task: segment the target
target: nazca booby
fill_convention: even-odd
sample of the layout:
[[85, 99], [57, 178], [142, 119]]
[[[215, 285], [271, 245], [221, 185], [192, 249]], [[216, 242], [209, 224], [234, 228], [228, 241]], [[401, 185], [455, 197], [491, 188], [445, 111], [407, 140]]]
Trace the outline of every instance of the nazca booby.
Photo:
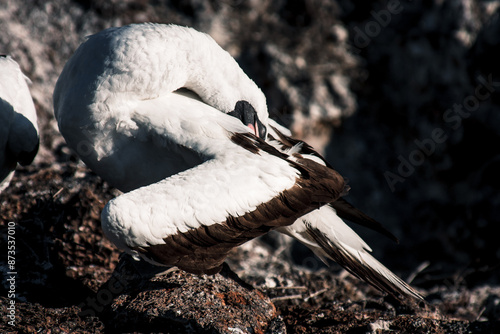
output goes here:
[[231, 249], [273, 229], [294, 237], [309, 247], [322, 259], [332, 259], [354, 274], [382, 290], [394, 295], [421, 298], [417, 292], [370, 255], [370, 248], [339, 216], [369, 225], [389, 235], [380, 225], [341, 199], [348, 188], [343, 178], [309, 146], [282, 133], [287, 131], [268, 118], [265, 96], [253, 81], [248, 78], [233, 58], [210, 37], [193, 29], [174, 25], [137, 24], [118, 28], [110, 28], [88, 38], [65, 65], [54, 90], [55, 115], [61, 132], [67, 142], [93, 171], [125, 193], [108, 202], [101, 215], [103, 231], [111, 241], [134, 257], [159, 265], [176, 266], [188, 272], [212, 274], [218, 272]]
[[32, 162], [38, 151], [39, 145], [39, 139], [36, 110], [29, 89], [28, 84], [30, 81], [22, 72], [17, 62], [7, 55], [0, 55], [0, 192], [4, 190], [8, 185], [12, 177], [17, 164], [23, 165], [28, 165]]

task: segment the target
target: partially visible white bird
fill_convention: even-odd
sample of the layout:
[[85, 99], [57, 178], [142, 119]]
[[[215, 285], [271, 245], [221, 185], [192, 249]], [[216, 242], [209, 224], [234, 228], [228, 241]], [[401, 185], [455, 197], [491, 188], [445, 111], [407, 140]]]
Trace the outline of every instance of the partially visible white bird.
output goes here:
[[10, 56], [4, 55], [0, 55], [0, 192], [4, 190], [8, 185], [12, 177], [17, 164], [26, 165], [30, 164], [38, 152], [39, 142], [39, 138], [36, 112], [30, 92], [27, 84], [31, 81], [23, 74], [18, 64]]
[[209, 36], [191, 29], [173, 25], [142, 24], [109, 29], [92, 36], [78, 48], [61, 73], [54, 92], [55, 114], [61, 131], [67, 142], [96, 173], [126, 193], [110, 201], [101, 214], [104, 233], [120, 248], [134, 256], [158, 265], [176, 266], [192, 273], [217, 273], [231, 249], [273, 229], [294, 237], [309, 247], [321, 258], [334, 260], [356, 275], [382, 290], [397, 296], [422, 298], [417, 292], [371, 256], [369, 246], [341, 220], [338, 216], [369, 226], [390, 236], [379, 224], [356, 209], [341, 198], [348, 189], [342, 177], [308, 145], [282, 134], [276, 123], [269, 119], [264, 95], [252, 80], [247, 77], [232, 57], [218, 46]]

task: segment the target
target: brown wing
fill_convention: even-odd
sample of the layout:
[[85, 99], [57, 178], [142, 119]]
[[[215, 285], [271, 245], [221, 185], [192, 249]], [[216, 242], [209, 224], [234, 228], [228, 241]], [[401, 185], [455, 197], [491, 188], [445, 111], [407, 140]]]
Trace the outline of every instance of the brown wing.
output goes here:
[[266, 152], [287, 160], [297, 171], [297, 178], [294, 186], [284, 191], [268, 202], [260, 204], [255, 210], [238, 217], [229, 216], [225, 221], [208, 226], [203, 226], [183, 233], [179, 232], [164, 239], [165, 244], [136, 248], [146, 256], [157, 262], [167, 265], [174, 265], [188, 272], [212, 274], [217, 273], [221, 268], [225, 258], [230, 250], [254, 238], [262, 235], [277, 227], [290, 225], [297, 219], [307, 213], [323, 205], [336, 200], [344, 190], [345, 185], [343, 177], [334, 170], [310, 160], [298, 156], [291, 159], [254, 135], [237, 133], [233, 135], [231, 139], [240, 146], [257, 155]]

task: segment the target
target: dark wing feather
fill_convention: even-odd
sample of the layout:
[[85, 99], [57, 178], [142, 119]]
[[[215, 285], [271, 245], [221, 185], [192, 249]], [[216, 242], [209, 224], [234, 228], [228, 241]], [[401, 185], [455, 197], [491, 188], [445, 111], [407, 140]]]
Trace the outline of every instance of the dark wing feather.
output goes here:
[[[400, 242], [393, 234], [386, 229], [378, 222], [361, 211], [342, 198], [340, 198], [330, 204], [337, 211], [337, 215], [341, 218], [371, 229], [379, 233], [398, 243]], [[271, 127], [279, 137], [279, 140], [282, 144], [283, 149], [289, 149], [298, 144], [301, 144], [301, 148], [299, 154], [306, 154], [315, 156], [321, 158], [328, 168], [334, 168], [319, 154], [309, 145], [306, 143], [282, 134], [278, 129]], [[349, 188], [347, 184], [342, 195], [346, 194]]]
[[341, 218], [371, 229], [381, 234], [398, 243], [400, 242], [395, 236], [378, 222], [361, 211], [342, 198], [340, 198], [330, 204], [336, 211], [338, 216]]
[[371, 254], [359, 252], [351, 253], [344, 248], [333, 244], [331, 240], [322, 232], [318, 229], [308, 225], [307, 230], [309, 234], [316, 242], [333, 260], [355, 276], [363, 280], [377, 288], [390, 294], [398, 299], [403, 300], [402, 296], [412, 297], [418, 300], [424, 299], [419, 293], [371, 256]]
[[159, 263], [176, 266], [186, 271], [198, 274], [202, 273], [211, 274], [218, 272], [222, 267], [224, 260], [231, 249], [266, 233], [275, 228], [292, 224], [300, 217], [315, 209], [338, 199], [344, 191], [345, 185], [343, 177], [332, 169], [300, 156], [288, 160], [289, 156], [279, 151], [261, 139], [249, 133], [237, 133], [232, 135], [231, 139], [234, 143], [258, 156], [265, 153], [273, 155], [285, 160], [298, 171], [295, 185], [288, 189], [284, 190], [270, 201], [262, 203], [254, 210], [238, 217], [228, 216], [226, 220], [217, 224], [197, 228], [184, 232], [179, 232], [163, 239], [165, 243], [137, 249], [147, 257]]
[[[302, 154], [311, 155], [320, 158], [325, 164], [329, 168], [334, 169], [318, 152], [314, 150], [314, 148], [305, 142], [300, 140], [295, 139], [291, 137], [287, 136], [282, 133], [276, 128], [269, 125], [276, 133], [279, 138], [274, 140], [281, 142], [283, 149], [289, 149], [298, 144], [300, 144], [301, 148], [299, 153]], [[271, 135], [270, 138], [274, 139]]]

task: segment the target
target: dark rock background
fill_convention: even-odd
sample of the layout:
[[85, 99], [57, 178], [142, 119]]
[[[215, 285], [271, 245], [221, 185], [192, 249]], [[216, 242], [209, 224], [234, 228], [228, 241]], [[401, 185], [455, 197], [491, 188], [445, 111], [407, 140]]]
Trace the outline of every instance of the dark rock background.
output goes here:
[[[98, 297], [118, 262], [118, 251], [101, 234], [98, 214], [107, 201], [118, 194], [80, 163], [77, 157], [66, 147], [53, 118], [52, 91], [61, 69], [85, 36], [109, 27], [148, 21], [189, 25], [212, 35], [221, 46], [230, 52], [267, 95], [270, 114], [320, 151], [348, 179], [352, 188], [349, 200], [393, 231], [401, 241], [397, 245], [368, 231], [360, 230], [379, 260], [428, 294], [428, 307], [403, 308], [334, 267], [327, 270], [305, 248], [273, 235], [244, 246], [232, 255], [229, 265], [243, 280], [262, 290], [276, 307], [274, 322], [267, 325], [275, 332], [321, 332], [417, 331], [417, 319], [423, 324], [420, 332], [485, 332], [497, 330], [500, 311], [499, 177], [500, 161], [500, 34], [499, 1], [462, 0], [398, 1], [246, 1], [240, 0], [212, 1], [33, 1], [0, 0], [0, 53], [11, 54], [32, 81], [31, 90], [37, 109], [42, 138], [41, 149], [33, 166], [19, 170], [9, 188], [0, 195], [2, 240], [6, 240], [8, 221], [16, 222], [17, 255], [17, 330], [23, 332], [46, 331], [55, 328], [62, 332], [109, 332], [113, 326], [113, 316], [123, 311], [119, 300], [137, 300], [137, 296], [126, 297], [120, 290], [97, 317], [82, 316], [89, 298]], [[196, 330], [224, 331], [206, 323]], [[4, 278], [0, 289], [5, 297], [9, 287]], [[152, 312], [142, 305], [146, 324]], [[2, 321], [7, 331], [11, 329], [2, 311]], [[1, 298], [1, 306], [4, 311], [10, 300]]]

